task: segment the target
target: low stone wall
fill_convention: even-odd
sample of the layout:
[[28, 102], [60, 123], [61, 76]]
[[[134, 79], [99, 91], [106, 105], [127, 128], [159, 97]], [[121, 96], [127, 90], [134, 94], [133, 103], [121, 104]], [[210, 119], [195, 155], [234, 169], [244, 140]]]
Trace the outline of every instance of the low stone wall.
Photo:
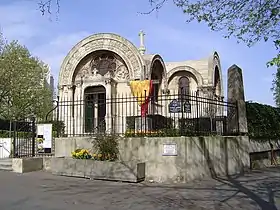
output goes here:
[[[262, 142], [260, 142], [250, 139], [249, 144], [249, 152], [252, 153], [257, 152], [261, 152], [271, 150], [270, 145], [268, 141]], [[273, 142], [271, 143], [275, 146], [273, 147], [276, 148], [278, 147], [275, 142]]]
[[62, 158], [51, 158], [51, 172], [56, 175], [69, 176], [88, 178], [94, 179], [107, 180], [119, 181], [132, 182], [137, 182], [144, 181], [145, 177], [145, 163], [140, 163], [137, 161], [129, 161], [125, 162], [115, 161], [109, 162], [111, 161], [100, 161], [88, 159], [88, 160], [84, 159]]
[[[272, 161], [271, 154], [271, 150], [269, 149], [270, 150], [265, 150], [257, 152], [251, 152], [250, 155], [250, 165], [252, 169], [258, 169], [267, 167], [271, 167], [272, 166], [271, 159]], [[274, 152], [277, 163], [279, 163], [280, 159], [280, 149], [275, 149]]]
[[[149, 181], [170, 183], [185, 182], [204, 177], [216, 175], [220, 175], [233, 174], [241, 172], [245, 169], [250, 167], [249, 150], [249, 139], [245, 136], [232, 137], [212, 136], [206, 137], [178, 137], [144, 138], [119, 138], [120, 161], [138, 160], [146, 163], [146, 180]], [[55, 157], [71, 157], [71, 152], [78, 148], [92, 149], [94, 139], [86, 137], [72, 137], [68, 138], [59, 138], [55, 139]], [[169, 155], [164, 154], [169, 149]]]
[[13, 172], [20, 173], [24, 173], [29, 172], [42, 170], [43, 168], [43, 158], [41, 157], [32, 157], [28, 158], [13, 158], [12, 161], [12, 168]]
[[51, 171], [51, 162], [52, 158], [55, 158], [53, 157], [43, 157], [43, 170], [49, 172]]

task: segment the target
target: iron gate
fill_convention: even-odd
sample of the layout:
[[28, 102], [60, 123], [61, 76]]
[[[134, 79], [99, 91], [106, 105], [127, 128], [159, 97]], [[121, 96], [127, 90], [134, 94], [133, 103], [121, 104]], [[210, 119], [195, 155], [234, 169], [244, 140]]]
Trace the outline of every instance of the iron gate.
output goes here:
[[36, 152], [35, 147], [36, 149], [36, 141], [35, 143], [36, 131], [35, 120], [25, 120], [27, 121], [23, 121], [13, 122], [13, 153], [12, 151], [13, 157], [31, 157], [35, 156]]
[[35, 120], [13, 121], [5, 120], [1, 120], [0, 118], [0, 158], [19, 157], [31, 157], [36, 155], [36, 149], [35, 151], [36, 145], [35, 139], [36, 133]]

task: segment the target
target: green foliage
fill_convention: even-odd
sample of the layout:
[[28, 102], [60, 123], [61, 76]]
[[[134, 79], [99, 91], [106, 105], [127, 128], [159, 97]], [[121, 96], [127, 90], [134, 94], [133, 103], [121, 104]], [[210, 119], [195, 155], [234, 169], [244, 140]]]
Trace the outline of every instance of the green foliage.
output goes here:
[[247, 116], [248, 127], [249, 135], [252, 139], [269, 140], [275, 140], [279, 139], [280, 133], [280, 109], [267, 105], [265, 105], [257, 103], [246, 102]]
[[0, 117], [4, 119], [13, 120], [20, 120], [28, 117], [35, 116], [40, 119], [43, 119], [52, 106], [52, 94], [50, 88], [47, 87], [46, 80], [46, 74], [48, 70], [48, 67], [38, 59], [32, 56], [27, 48], [21, 45], [16, 41], [8, 42], [0, 35], [0, 78], [1, 76], [0, 85]]
[[[6, 130], [0, 130], [0, 138], [13, 138], [15, 133], [14, 134], [13, 129], [11, 132]], [[18, 138], [27, 139], [25, 138], [30, 138], [32, 137], [32, 133], [30, 132], [16, 132], [16, 137]]]
[[278, 67], [275, 76], [274, 74], [273, 85], [272, 90], [273, 92], [274, 100], [277, 106], [280, 107], [280, 67]]
[[96, 152], [102, 155], [102, 157], [110, 156], [111, 161], [112, 160], [116, 160], [119, 153], [118, 144], [118, 137], [114, 135], [111, 135], [101, 134], [97, 136], [96, 136], [93, 143], [94, 143], [94, 147], [97, 148], [98, 151]]
[[211, 30], [216, 31], [222, 31], [226, 32], [225, 37], [228, 38], [232, 36], [236, 37], [239, 40], [244, 42], [249, 46], [251, 46], [257, 42], [264, 40], [265, 42], [269, 40], [274, 42], [277, 52], [277, 56], [268, 63], [268, 65], [274, 65], [279, 66], [279, 45], [280, 35], [279, 31], [280, 19], [280, 9], [278, 0], [262, 1], [251, 1], [229, 0], [224, 1], [214, 0], [199, 0], [195, 1], [187, 0], [176, 0], [176, 4], [183, 9], [184, 13], [187, 14], [188, 22], [195, 20], [207, 23]]
[[[197, 21], [206, 23], [211, 30], [225, 32], [224, 36], [225, 38], [234, 37], [250, 46], [262, 40], [266, 42], [268, 41], [272, 41], [276, 47], [277, 53], [276, 57], [266, 64], [269, 66], [280, 66], [280, 53], [279, 49], [280, 43], [280, 13], [279, 0], [256, 1], [232, 0], [173, 0], [174, 4], [181, 9], [182, 9], [186, 17], [187, 22]], [[167, 0], [149, 0], [153, 8], [149, 13], [162, 7]]]

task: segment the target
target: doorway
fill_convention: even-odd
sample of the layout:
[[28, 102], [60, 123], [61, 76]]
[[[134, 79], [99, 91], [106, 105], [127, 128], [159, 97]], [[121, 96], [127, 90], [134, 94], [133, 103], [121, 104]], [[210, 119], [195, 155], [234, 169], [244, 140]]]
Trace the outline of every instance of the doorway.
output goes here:
[[106, 90], [104, 86], [93, 86], [85, 89], [84, 93], [85, 95], [85, 132], [88, 133], [102, 133], [106, 131], [106, 123], [105, 119], [106, 113]]

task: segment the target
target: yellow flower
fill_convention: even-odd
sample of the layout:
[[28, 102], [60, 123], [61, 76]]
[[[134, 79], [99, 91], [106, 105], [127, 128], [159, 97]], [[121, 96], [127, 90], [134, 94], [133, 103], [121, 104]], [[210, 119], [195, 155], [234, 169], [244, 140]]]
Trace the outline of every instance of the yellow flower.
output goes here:
[[94, 157], [96, 157], [98, 155], [94, 153], [93, 156]]
[[102, 156], [102, 154], [98, 154], [98, 157], [101, 158]]

